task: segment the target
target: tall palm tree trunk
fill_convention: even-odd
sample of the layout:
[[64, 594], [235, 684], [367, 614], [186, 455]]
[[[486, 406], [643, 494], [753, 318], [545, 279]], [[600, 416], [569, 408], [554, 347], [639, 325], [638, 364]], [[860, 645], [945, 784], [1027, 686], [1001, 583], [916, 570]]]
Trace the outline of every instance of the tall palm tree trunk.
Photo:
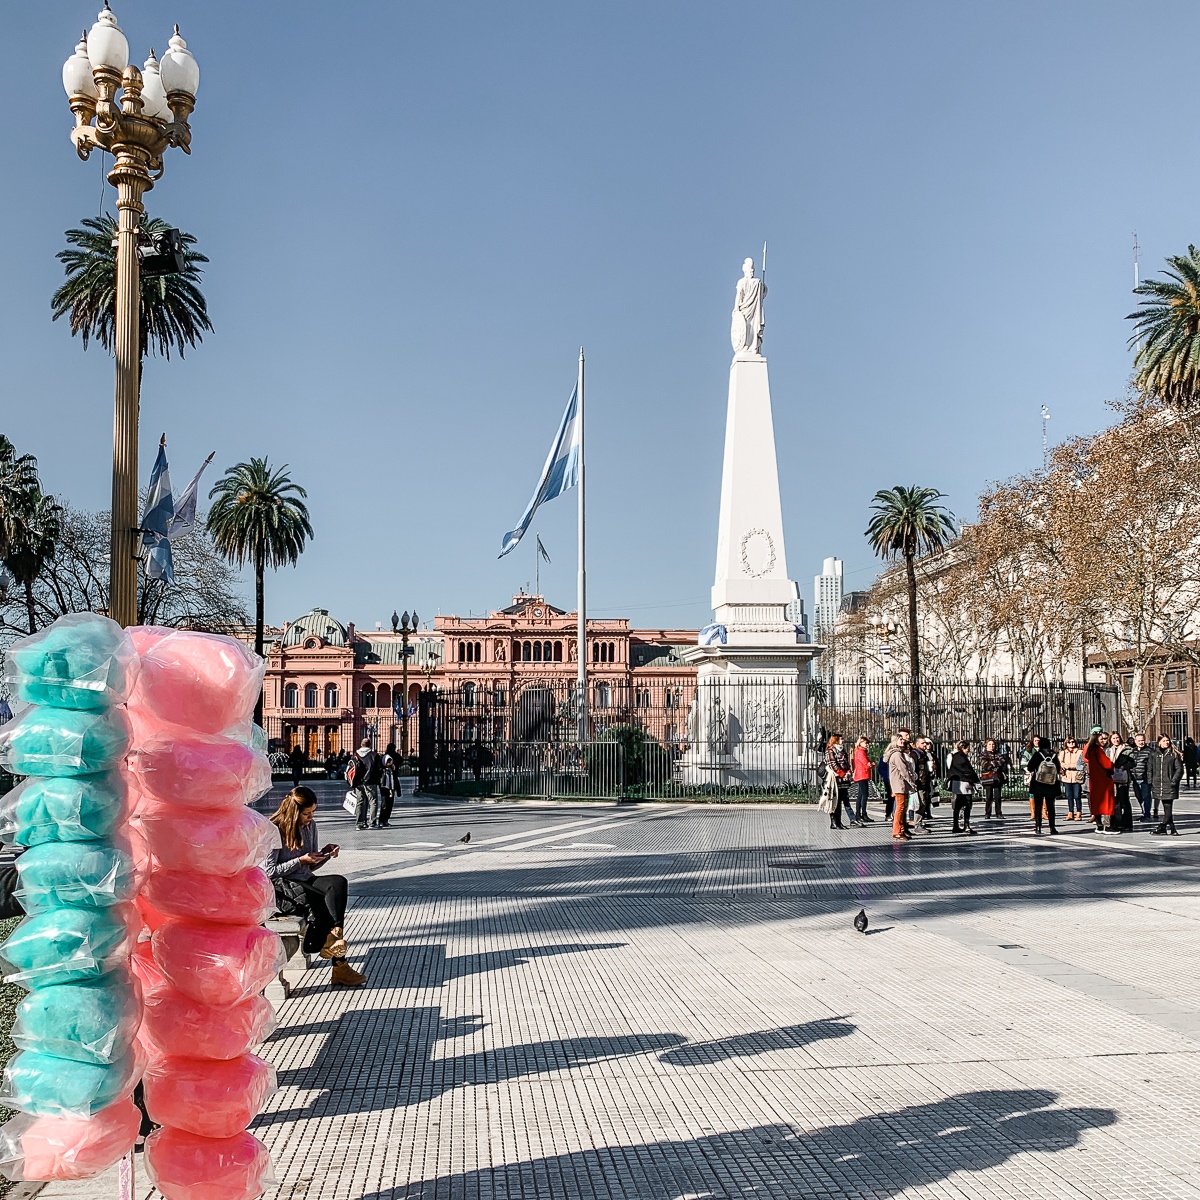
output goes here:
[[919, 642], [917, 622], [917, 589], [914, 564], [915, 554], [906, 550], [905, 557], [908, 609], [911, 704], [914, 736], [918, 733], [921, 722]]
[[[264, 548], [261, 542], [255, 547], [255, 653], [262, 657], [264, 644], [264, 590], [265, 556]], [[263, 720], [263, 699], [261, 690], [254, 709], [254, 720], [261, 728]]]
[[29, 632], [31, 635], [36, 632], [36, 619], [33, 587], [31, 579], [27, 578], [24, 582], [24, 586]]

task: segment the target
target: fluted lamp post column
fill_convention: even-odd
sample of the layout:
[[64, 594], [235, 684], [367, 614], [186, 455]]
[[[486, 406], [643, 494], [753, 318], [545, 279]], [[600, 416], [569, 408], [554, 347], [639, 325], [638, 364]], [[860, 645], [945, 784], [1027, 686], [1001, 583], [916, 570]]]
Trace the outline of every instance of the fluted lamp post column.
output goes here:
[[409, 636], [415, 636], [418, 631], [418, 616], [415, 609], [411, 616], [406, 610], [401, 617], [394, 612], [392, 616], [393, 633], [399, 632], [402, 640], [402, 679], [403, 701], [401, 733], [401, 759], [406, 762], [408, 757], [409, 738], [408, 660], [410, 655]]
[[163, 173], [163, 154], [173, 145], [190, 154], [191, 131], [187, 120], [194, 109], [200, 71], [177, 27], [160, 64], [152, 50], [141, 71], [129, 62], [128, 44], [106, 0], [104, 10], [63, 67], [63, 82], [76, 123], [70, 135], [80, 158], [86, 160], [97, 147], [114, 155], [114, 164], [108, 178], [117, 190], [118, 223], [115, 322], [115, 383], [109, 615], [125, 627], [137, 623], [138, 429], [141, 354], [140, 335], [140, 277], [137, 247], [143, 196]]

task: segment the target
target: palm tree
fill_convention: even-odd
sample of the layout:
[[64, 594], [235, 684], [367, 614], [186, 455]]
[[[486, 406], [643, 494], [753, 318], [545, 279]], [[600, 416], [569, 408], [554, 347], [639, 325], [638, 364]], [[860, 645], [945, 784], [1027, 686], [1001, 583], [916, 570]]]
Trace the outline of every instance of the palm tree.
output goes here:
[[1130, 348], [1135, 347], [1135, 384], [1143, 393], [1169, 403], [1192, 404], [1200, 395], [1200, 250], [1189, 244], [1186, 255], [1168, 257], [1166, 279], [1145, 281], [1134, 292], [1143, 297], [1138, 310], [1126, 318], [1135, 321], [1135, 331], [1129, 341]]
[[0, 434], [0, 559], [6, 555], [8, 546], [17, 533], [17, 509], [27, 492], [39, 486], [36, 458], [32, 454], [17, 455], [14, 446], [5, 435]]
[[34, 633], [37, 627], [33, 585], [41, 571], [53, 557], [62, 531], [63, 511], [55, 499], [42, 493], [36, 485], [27, 489], [14, 505], [15, 527], [13, 535], [7, 542], [3, 560], [15, 582], [23, 586], [30, 634]]
[[[109, 215], [82, 220], [81, 227], [65, 231], [69, 248], [55, 255], [64, 264], [67, 280], [55, 293], [51, 302], [54, 321], [69, 313], [72, 336], [80, 334], [85, 348], [92, 337], [111, 352], [115, 341], [117, 219]], [[212, 329], [204, 297], [197, 286], [202, 274], [199, 265], [209, 259], [194, 249], [195, 236], [181, 231], [185, 265], [183, 272], [158, 275], [140, 274], [140, 343], [142, 360], [149, 351], [169, 359], [174, 348], [183, 358], [185, 347], [195, 347], [202, 339], [203, 333]], [[162, 233], [170, 228], [161, 218], [146, 218], [141, 227], [146, 234]]]
[[920, 673], [915, 564], [916, 557], [943, 548], [955, 534], [954, 517], [946, 508], [937, 503], [944, 495], [934, 488], [897, 486], [876, 492], [871, 505], [874, 514], [865, 533], [875, 553], [885, 560], [903, 556], [906, 571], [908, 610], [910, 671], [915, 719], [919, 722], [919, 693]]
[[[255, 652], [263, 654], [264, 603], [264, 573], [267, 566], [277, 569], [282, 566], [295, 564], [313, 532], [304, 500], [307, 494], [303, 488], [291, 481], [287, 465], [277, 470], [271, 469], [266, 458], [252, 459], [229, 468], [208, 494], [214, 502], [208, 514], [207, 526], [219, 551], [238, 566], [253, 563], [255, 574]], [[255, 721], [262, 725], [262, 701], [260, 696], [255, 712]]]

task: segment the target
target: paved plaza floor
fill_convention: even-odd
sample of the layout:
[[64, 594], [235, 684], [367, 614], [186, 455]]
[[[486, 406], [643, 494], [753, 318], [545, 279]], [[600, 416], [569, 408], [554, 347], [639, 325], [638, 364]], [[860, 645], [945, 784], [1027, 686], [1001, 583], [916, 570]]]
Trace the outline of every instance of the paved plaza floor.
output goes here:
[[[564, 806], [415, 801], [396, 812], [392, 829], [359, 834], [338, 807], [340, 788], [323, 795], [320, 837], [345, 846], [339, 867], [352, 879], [352, 960], [371, 980], [361, 992], [330, 991], [327, 968], [311, 970], [263, 1052], [278, 1068], [281, 1087], [255, 1128], [274, 1153], [280, 1200], [788, 1200], [800, 1197], [1200, 1198], [1200, 826], [1195, 799], [1182, 801], [1182, 838], [1097, 837], [1088, 826], [1062, 823], [1060, 836], [1035, 838], [1019, 803], [973, 839], [951, 838], [945, 806], [932, 834], [894, 845], [884, 824], [837, 834], [814, 809], [781, 806]], [[107, 1184], [43, 1195], [110, 1195]], [[851, 927], [860, 906], [871, 918], [866, 936]]]

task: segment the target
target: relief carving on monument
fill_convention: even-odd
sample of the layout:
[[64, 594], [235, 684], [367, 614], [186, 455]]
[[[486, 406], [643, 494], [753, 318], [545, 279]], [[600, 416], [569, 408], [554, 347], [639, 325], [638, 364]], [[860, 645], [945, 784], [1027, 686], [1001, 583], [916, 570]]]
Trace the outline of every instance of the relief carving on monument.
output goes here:
[[784, 730], [784, 699], [780, 689], [772, 689], [766, 696], [749, 700], [742, 704], [742, 723], [746, 741], [759, 742], [778, 742], [783, 740]]
[[742, 569], [745, 574], [753, 578], [757, 578], [767, 575], [774, 568], [776, 560], [776, 551], [773, 539], [767, 529], [755, 528], [744, 533], [740, 542], [740, 554]]

